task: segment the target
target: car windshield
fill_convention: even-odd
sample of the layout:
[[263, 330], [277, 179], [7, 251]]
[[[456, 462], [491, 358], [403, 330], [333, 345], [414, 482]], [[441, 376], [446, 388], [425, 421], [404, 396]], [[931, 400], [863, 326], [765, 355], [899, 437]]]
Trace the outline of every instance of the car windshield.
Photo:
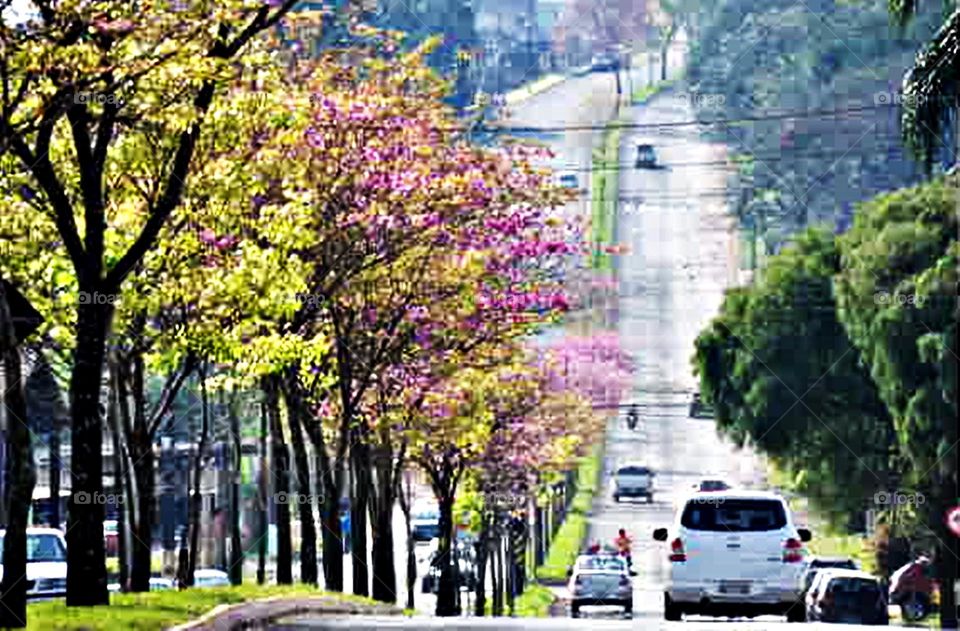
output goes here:
[[624, 571], [624, 563], [621, 559], [614, 557], [609, 557], [598, 556], [594, 557], [582, 558], [578, 564], [579, 569], [584, 570], [603, 570], [616, 571], [620, 572]]
[[[66, 550], [58, 536], [51, 534], [28, 534], [27, 539], [27, 562], [66, 562]], [[0, 563], [3, 563], [3, 537], [0, 535]]]
[[722, 502], [705, 502], [694, 500], [688, 503], [682, 515], [681, 522], [684, 527], [693, 530], [741, 532], [778, 530], [786, 525], [786, 514], [781, 502], [774, 500], [727, 499]]
[[633, 466], [626, 466], [622, 467], [618, 470], [618, 475], [649, 475], [650, 471], [647, 467]]
[[439, 513], [435, 511], [429, 510], [424, 510], [414, 515], [414, 519], [423, 520], [439, 520]]
[[834, 560], [814, 559], [810, 564], [810, 568], [826, 568], [830, 567], [834, 568], [857, 569], [852, 560]]

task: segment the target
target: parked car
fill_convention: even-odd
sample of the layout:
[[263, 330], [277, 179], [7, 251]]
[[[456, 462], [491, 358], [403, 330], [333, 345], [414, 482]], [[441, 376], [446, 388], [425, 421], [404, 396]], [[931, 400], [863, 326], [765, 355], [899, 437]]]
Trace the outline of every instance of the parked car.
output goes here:
[[703, 402], [702, 398], [699, 392], [693, 394], [689, 409], [689, 416], [692, 418], [713, 418], [714, 412], [712, 407]]
[[652, 169], [659, 168], [656, 153], [653, 146], [651, 144], [643, 143], [636, 144], [636, 153], [635, 168]]
[[[67, 560], [66, 555], [66, 542], [63, 532], [56, 528], [27, 528], [27, 561], [26, 574], [28, 599], [40, 599], [62, 597], [66, 595]], [[6, 530], [0, 530], [0, 580], [3, 575], [3, 546]]]
[[[464, 540], [457, 543], [456, 554], [457, 565], [459, 572], [454, 576], [459, 588], [471, 591], [476, 590], [477, 578], [476, 559], [472, 543]], [[422, 581], [422, 593], [436, 593], [439, 585], [441, 571], [443, 569], [439, 554], [433, 551], [430, 556], [427, 572]], [[450, 565], [454, 565], [452, 558]]]
[[579, 179], [576, 173], [572, 171], [562, 171], [557, 173], [556, 178], [557, 184], [562, 187], [575, 190], [580, 188]]
[[421, 542], [429, 541], [439, 536], [439, 509], [435, 503], [421, 503], [413, 507], [411, 518], [411, 528], [414, 541]]
[[630, 573], [624, 560], [619, 556], [603, 554], [599, 555], [580, 555], [573, 566], [568, 569], [568, 586], [571, 602], [571, 617], [579, 618], [582, 606], [621, 606], [626, 617], [632, 616], [633, 600], [633, 586]]
[[590, 68], [592, 72], [607, 72], [617, 70], [619, 66], [619, 61], [615, 55], [608, 53], [602, 53], [592, 56]]
[[[161, 577], [151, 577], [149, 580], [149, 587], [150, 591], [160, 591], [173, 589], [176, 587], [174, 579], [172, 579]], [[119, 583], [110, 583], [108, 586], [108, 591], [112, 593], [117, 593], [121, 591], [121, 587]]]
[[214, 587], [227, 586], [231, 585], [229, 575], [224, 571], [216, 569], [197, 569], [194, 573], [194, 587]]
[[832, 568], [843, 569], [856, 570], [860, 569], [855, 561], [849, 558], [833, 557], [811, 557], [808, 563], [802, 579], [802, 591], [807, 594], [817, 574], [820, 570]]
[[932, 612], [932, 599], [935, 589], [934, 568], [930, 559], [924, 555], [906, 564], [891, 574], [888, 594], [890, 603], [898, 606], [904, 619], [908, 621], [922, 620]]
[[800, 595], [800, 582], [806, 550], [804, 544], [812, 538], [809, 530], [796, 528], [785, 499], [771, 492], [728, 490], [710, 494], [708, 499], [698, 492], [686, 499], [678, 511], [672, 528], [657, 528], [653, 539], [664, 542], [670, 539], [665, 597], [665, 619], [672, 621], [681, 620], [684, 614], [731, 616], [785, 615], [790, 622], [799, 622], [805, 619], [803, 608], [796, 605]]
[[617, 469], [614, 480], [613, 500], [618, 503], [622, 497], [640, 497], [645, 499], [648, 503], [652, 503], [654, 494], [653, 481], [656, 474], [646, 466], [636, 463], [629, 463]]
[[879, 579], [865, 572], [857, 570], [834, 568], [825, 568], [818, 572], [805, 597], [806, 620], [812, 622], [824, 622], [849, 623], [867, 625], [889, 625], [889, 619], [886, 595]]
[[712, 492], [725, 491], [731, 488], [725, 481], [718, 479], [703, 479], [693, 487], [699, 492]]
[[105, 553], [109, 557], [114, 557], [118, 556], [119, 550], [119, 533], [117, 520], [107, 520], [103, 522], [104, 524]]

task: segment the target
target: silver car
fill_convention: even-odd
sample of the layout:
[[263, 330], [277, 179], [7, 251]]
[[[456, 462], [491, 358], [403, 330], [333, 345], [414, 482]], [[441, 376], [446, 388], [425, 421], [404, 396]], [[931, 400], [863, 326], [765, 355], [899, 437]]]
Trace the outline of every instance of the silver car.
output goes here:
[[580, 608], [586, 606], [617, 606], [623, 608], [625, 616], [632, 617], [633, 593], [632, 573], [622, 558], [611, 555], [580, 555], [573, 566], [568, 570], [569, 580], [568, 588], [571, 600], [571, 617], [580, 618]]

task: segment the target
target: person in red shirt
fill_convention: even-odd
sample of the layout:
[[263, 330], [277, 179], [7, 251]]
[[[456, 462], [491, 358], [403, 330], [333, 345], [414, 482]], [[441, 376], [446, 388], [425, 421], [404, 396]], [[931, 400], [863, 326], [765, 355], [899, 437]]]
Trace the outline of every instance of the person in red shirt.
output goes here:
[[614, 540], [614, 544], [620, 555], [624, 557], [626, 560], [628, 567], [632, 566], [632, 561], [631, 550], [632, 540], [626, 533], [625, 529], [621, 528], [618, 533], [618, 535]]

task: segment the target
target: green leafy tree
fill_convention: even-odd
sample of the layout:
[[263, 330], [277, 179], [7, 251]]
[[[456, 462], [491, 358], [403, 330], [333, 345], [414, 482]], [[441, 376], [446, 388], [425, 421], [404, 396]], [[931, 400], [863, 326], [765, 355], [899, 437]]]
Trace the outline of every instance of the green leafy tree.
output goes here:
[[840, 258], [832, 236], [811, 230], [800, 235], [792, 246], [771, 259], [760, 283], [728, 292], [720, 314], [696, 340], [695, 368], [700, 377], [703, 396], [716, 407], [718, 429], [739, 444], [753, 444], [793, 476], [799, 490], [810, 496], [817, 506], [842, 525], [845, 518], [869, 508], [874, 492], [885, 487], [893, 435], [891, 421], [867, 372], [861, 367], [859, 354], [839, 321], [832, 291], [832, 278], [838, 271]]
[[893, 420], [898, 450], [903, 454], [901, 490], [924, 496], [925, 501], [918, 506], [920, 522], [916, 537], [937, 551], [938, 574], [941, 581], [941, 613], [943, 628], [956, 628], [956, 609], [953, 592], [957, 569], [957, 539], [945, 525], [945, 511], [957, 503], [957, 329], [958, 323], [957, 282], [958, 256], [957, 177], [953, 177], [878, 198], [860, 207], [853, 228], [840, 238], [842, 269], [836, 284], [839, 315]]

